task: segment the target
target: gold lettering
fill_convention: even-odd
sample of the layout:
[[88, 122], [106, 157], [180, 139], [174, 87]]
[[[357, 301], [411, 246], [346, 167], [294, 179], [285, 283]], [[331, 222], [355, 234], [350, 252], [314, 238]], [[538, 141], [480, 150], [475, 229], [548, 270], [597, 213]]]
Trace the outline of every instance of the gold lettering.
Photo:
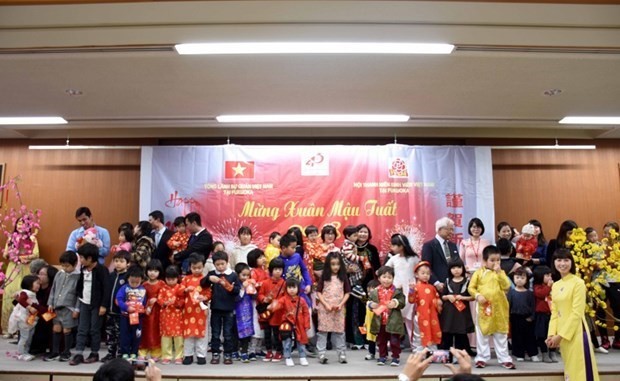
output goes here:
[[396, 201], [392, 200], [388, 201], [386, 205], [378, 205], [378, 201], [373, 199], [374, 200], [368, 200], [364, 205], [366, 216], [396, 216], [397, 209], [397, 205]]
[[338, 200], [334, 202], [328, 216], [330, 217], [335, 216], [344, 217], [344, 220], [348, 220], [349, 217], [360, 216], [360, 208], [353, 206], [348, 202], [345, 204], [343, 200]]
[[276, 221], [280, 213], [279, 208], [275, 207], [268, 207], [260, 203], [256, 203], [255, 201], [246, 201], [242, 210], [238, 215], [238, 217], [248, 217], [252, 218], [263, 217], [269, 217], [272, 221]]

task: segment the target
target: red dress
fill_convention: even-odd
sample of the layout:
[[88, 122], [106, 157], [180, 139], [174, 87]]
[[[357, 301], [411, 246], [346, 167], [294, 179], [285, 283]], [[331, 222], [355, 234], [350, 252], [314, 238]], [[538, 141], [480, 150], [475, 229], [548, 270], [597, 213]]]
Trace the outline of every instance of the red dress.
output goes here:
[[259, 291], [264, 281], [269, 280], [269, 273], [265, 270], [262, 268], [257, 267], [251, 269], [251, 279], [253, 279], [255, 283], [255, 286]]
[[[200, 286], [200, 282], [203, 276], [190, 274], [183, 278], [182, 283], [185, 293], [183, 315], [183, 335], [185, 338], [192, 337], [196, 337], [200, 338], [205, 337], [206, 333], [207, 311], [202, 309], [199, 301], [195, 298], [200, 295], [204, 296], [206, 299], [203, 304], [207, 304], [209, 299], [211, 298], [211, 288], [204, 289]], [[186, 290], [192, 286], [193, 291], [188, 291]]]
[[183, 285], [178, 284], [173, 287], [165, 285], [160, 289], [157, 302], [161, 309], [160, 316], [160, 333], [162, 337], [178, 337], [183, 336], [182, 322], [184, 298], [185, 298]]
[[425, 347], [432, 344], [440, 344], [442, 335], [441, 328], [439, 323], [437, 303], [439, 299], [439, 295], [435, 287], [427, 283], [418, 282], [415, 286], [412, 294], [411, 291], [408, 298], [410, 303], [416, 304], [416, 311], [422, 344]]
[[[258, 303], [270, 303], [274, 300], [278, 299], [280, 296], [284, 295], [286, 288], [285, 284], [285, 280], [281, 278], [277, 281], [271, 278], [262, 282], [257, 298]], [[279, 326], [281, 321], [281, 311], [275, 311], [269, 319], [269, 326]]]
[[310, 328], [310, 316], [308, 306], [304, 299], [296, 296], [294, 298], [287, 294], [278, 299], [275, 309], [282, 312], [281, 323], [287, 321], [295, 326], [295, 333], [296, 341], [302, 344], [308, 344], [307, 330]]
[[[157, 303], [158, 294], [165, 284], [163, 280], [159, 280], [154, 284], [152, 284], [147, 281], [143, 283], [143, 287], [146, 289], [147, 309], [147, 315], [146, 313], [143, 320], [142, 335], [140, 345], [140, 349], [147, 349], [147, 350], [159, 348], [161, 347], [160, 327], [160, 307]], [[149, 308], [151, 311], [149, 315], [148, 311]]]

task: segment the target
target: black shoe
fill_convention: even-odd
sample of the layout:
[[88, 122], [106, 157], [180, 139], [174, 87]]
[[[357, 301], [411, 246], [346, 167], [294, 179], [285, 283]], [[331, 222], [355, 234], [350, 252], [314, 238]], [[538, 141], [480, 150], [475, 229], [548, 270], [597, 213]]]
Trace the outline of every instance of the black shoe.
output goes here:
[[197, 364], [200, 365], [205, 365], [206, 363], [206, 358], [202, 357], [197, 357]]
[[71, 360], [71, 354], [69, 353], [64, 353], [60, 355], [59, 360], [61, 362], [67, 362]]
[[70, 360], [69, 365], [74, 366], [78, 365], [84, 362], [84, 358], [83, 355], [79, 354], [77, 355], [75, 355], [71, 361]]
[[58, 360], [60, 356], [58, 353], [51, 353], [44, 357], [44, 361], [49, 362]]
[[97, 362], [99, 362], [99, 355], [96, 353], [91, 353], [84, 361], [84, 363], [89, 364]]
[[108, 353], [105, 357], [101, 358], [101, 360], [100, 361], [104, 363], [112, 360], [116, 358], [116, 356], [111, 353]]
[[184, 365], [191, 365], [193, 362], [193, 356], [185, 356], [182, 363]]

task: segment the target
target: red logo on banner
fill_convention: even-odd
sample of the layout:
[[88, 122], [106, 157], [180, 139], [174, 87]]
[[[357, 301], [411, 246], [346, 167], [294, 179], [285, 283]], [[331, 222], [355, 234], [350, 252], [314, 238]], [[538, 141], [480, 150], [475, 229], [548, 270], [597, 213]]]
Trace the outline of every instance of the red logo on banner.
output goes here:
[[239, 161], [225, 161], [225, 179], [234, 179], [245, 178], [250, 179], [254, 178], [254, 161], [247, 162]]
[[407, 178], [408, 174], [407, 165], [404, 160], [400, 158], [395, 158], [391, 163], [391, 165], [389, 169], [389, 177], [392, 178]]

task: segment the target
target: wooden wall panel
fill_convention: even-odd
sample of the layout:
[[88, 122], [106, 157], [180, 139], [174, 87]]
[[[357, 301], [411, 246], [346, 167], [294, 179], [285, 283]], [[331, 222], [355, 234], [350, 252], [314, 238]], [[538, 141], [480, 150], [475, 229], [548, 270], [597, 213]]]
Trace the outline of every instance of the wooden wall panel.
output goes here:
[[[16, 176], [20, 176], [19, 188], [24, 202], [29, 208], [37, 208], [43, 211], [41, 219], [42, 227], [38, 236], [41, 256], [51, 263], [57, 263], [58, 256], [65, 248], [67, 239], [71, 231], [79, 226], [74, 216], [75, 210], [81, 206], [89, 206], [96, 222], [110, 231], [113, 244], [117, 239], [116, 228], [124, 221], [136, 222], [138, 218], [140, 150], [28, 150], [27, 145], [6, 143], [0, 146], [0, 162], [7, 163], [5, 181]], [[12, 191], [8, 197], [10, 205], [16, 205], [16, 199]]]
[[619, 170], [620, 158], [620, 149], [617, 144], [612, 142], [604, 143], [597, 142], [597, 150], [494, 150], [492, 155], [493, 165], [496, 222], [506, 220], [520, 229], [529, 219], [535, 218], [541, 221], [545, 235], [549, 239], [555, 237], [562, 221], [573, 218], [582, 227], [593, 226], [600, 231], [605, 222], [620, 219], [620, 174]]

